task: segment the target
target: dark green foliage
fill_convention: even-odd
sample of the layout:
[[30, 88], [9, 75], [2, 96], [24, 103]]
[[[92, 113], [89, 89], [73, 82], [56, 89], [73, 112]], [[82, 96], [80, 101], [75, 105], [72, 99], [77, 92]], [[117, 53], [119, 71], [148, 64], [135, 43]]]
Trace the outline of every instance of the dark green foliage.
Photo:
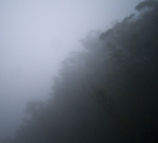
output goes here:
[[149, 12], [136, 18], [132, 14], [121, 22], [116, 24], [114, 27], [99, 35], [99, 32], [94, 32], [81, 41], [87, 51], [70, 54], [72, 55], [63, 61], [63, 67], [60, 71], [60, 76], [55, 78], [54, 79], [53, 92], [51, 97], [45, 105], [40, 102], [32, 102], [28, 103], [26, 110], [31, 116], [19, 129], [16, 138], [9, 143], [79, 143], [83, 142], [90, 143], [141, 143], [158, 142], [157, 138], [158, 128], [158, 103], [158, 34], [158, 23], [157, 19], [158, 15], [158, 11], [154, 3], [158, 2], [155, 0], [146, 0], [136, 6], [136, 9], [140, 11], [147, 7], [153, 7]]

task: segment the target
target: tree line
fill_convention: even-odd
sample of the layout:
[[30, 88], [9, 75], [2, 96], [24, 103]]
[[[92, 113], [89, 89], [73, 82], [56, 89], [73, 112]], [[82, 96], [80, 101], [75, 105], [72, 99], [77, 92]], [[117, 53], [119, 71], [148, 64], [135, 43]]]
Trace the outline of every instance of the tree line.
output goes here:
[[85, 50], [81, 52], [72, 52], [62, 63], [62, 67], [59, 72], [59, 76], [54, 78], [54, 82], [50, 99], [45, 103], [41, 101], [29, 102], [25, 111], [27, 115], [24, 119], [23, 123], [19, 128], [14, 139], [9, 139], [3, 142], [6, 143], [79, 143], [83, 142], [90, 143], [141, 143], [158, 142], [157, 136], [158, 130], [158, 77], [158, 0], [145, 0], [137, 5], [135, 8], [139, 13], [138, 17], [133, 14], [116, 23], [109, 29], [104, 32], [94, 31], [90, 32], [81, 42], [85, 48]]

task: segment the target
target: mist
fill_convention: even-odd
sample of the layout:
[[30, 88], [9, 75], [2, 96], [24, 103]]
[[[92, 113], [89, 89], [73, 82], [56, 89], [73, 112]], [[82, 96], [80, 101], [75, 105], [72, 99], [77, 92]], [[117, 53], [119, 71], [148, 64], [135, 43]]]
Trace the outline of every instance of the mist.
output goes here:
[[79, 0], [75, 1], [71, 0], [63, 1], [65, 0], [29, 0], [25, 1], [13, 0], [15, 1], [7, 0], [1, 0], [0, 3], [0, 73], [0, 139], [3, 139], [9, 136], [13, 137], [17, 129], [22, 122], [24, 115], [24, 111], [26, 107], [26, 103], [29, 101], [36, 101], [40, 100], [45, 101], [49, 99], [51, 92], [52, 94], [53, 77], [58, 75], [58, 72], [61, 66], [61, 62], [73, 51], [83, 51], [83, 46], [80, 42], [81, 39], [85, 38], [88, 33], [93, 30], [100, 30], [102, 33], [112, 26], [113, 22], [117, 20], [121, 22], [124, 18], [132, 13], [136, 13], [134, 9], [135, 7], [141, 0], [120, 0], [122, 1], [114, 0]]

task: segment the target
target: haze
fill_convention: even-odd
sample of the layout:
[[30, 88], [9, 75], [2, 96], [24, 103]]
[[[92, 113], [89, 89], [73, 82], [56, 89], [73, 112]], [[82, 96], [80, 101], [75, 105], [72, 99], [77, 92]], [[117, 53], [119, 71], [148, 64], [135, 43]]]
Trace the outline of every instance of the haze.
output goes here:
[[60, 67], [60, 63], [71, 51], [82, 50], [82, 46], [79, 41], [81, 39], [85, 37], [90, 30], [99, 30], [104, 31], [111, 26], [113, 21], [117, 20], [121, 21], [124, 17], [129, 15], [134, 12], [134, 7], [142, 0], [120, 0], [122, 1], [114, 0], [66, 0], [27, 0], [23, 1], [17, 0], [12, 1], [10, 0], [1, 0], [0, 3], [0, 72], [0, 138], [4, 138], [7, 136], [12, 136], [20, 123], [22, 118], [25, 107], [27, 102], [33, 100], [46, 100], [51, 92], [52, 81], [52, 77], [57, 75]]

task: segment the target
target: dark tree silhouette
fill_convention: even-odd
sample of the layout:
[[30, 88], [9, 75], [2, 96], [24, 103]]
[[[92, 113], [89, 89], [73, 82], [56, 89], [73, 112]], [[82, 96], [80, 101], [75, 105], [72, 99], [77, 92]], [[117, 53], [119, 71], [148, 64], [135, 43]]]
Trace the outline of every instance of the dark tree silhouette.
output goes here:
[[158, 18], [157, 0], [146, 0], [137, 5], [136, 9], [144, 13], [136, 17], [133, 14], [126, 18], [121, 22], [116, 23], [112, 28], [102, 33], [96, 31], [90, 32], [86, 38], [81, 40], [81, 42], [85, 47], [85, 51], [71, 53], [69, 57], [62, 62], [62, 67], [59, 72], [59, 76], [54, 78], [54, 83], [52, 89], [52, 94], [46, 103], [39, 102], [29, 102], [25, 111], [29, 114], [17, 132], [16, 137], [12, 140], [6, 140], [7, 143], [61, 143], [65, 142], [72, 143], [79, 143], [83, 142], [90, 143], [103, 143], [107, 142], [114, 143], [151, 143], [158, 142], [157, 136], [158, 130], [158, 103], [157, 105], [158, 97], [158, 64], [158, 23], [157, 16]]

